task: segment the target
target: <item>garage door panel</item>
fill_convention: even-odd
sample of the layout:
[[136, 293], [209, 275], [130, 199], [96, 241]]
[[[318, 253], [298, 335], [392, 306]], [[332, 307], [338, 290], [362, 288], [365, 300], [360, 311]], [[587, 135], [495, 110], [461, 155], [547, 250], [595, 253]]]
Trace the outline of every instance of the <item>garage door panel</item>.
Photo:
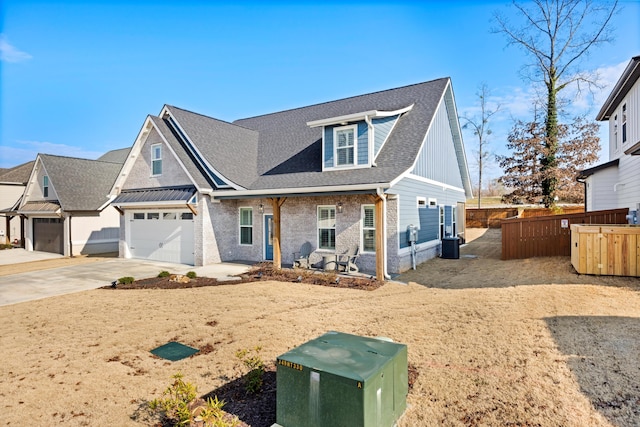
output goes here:
[[63, 238], [64, 234], [63, 227], [63, 220], [59, 218], [33, 218], [33, 230], [34, 250], [39, 251], [63, 254], [64, 253], [63, 244]]
[[[181, 212], [165, 212], [165, 214], [155, 215], [145, 215], [143, 219], [132, 219], [130, 228], [131, 238], [130, 248], [133, 257], [184, 264], [194, 264], [194, 221], [190, 219], [182, 219]], [[148, 217], [157, 218], [159, 219], [147, 219]]]

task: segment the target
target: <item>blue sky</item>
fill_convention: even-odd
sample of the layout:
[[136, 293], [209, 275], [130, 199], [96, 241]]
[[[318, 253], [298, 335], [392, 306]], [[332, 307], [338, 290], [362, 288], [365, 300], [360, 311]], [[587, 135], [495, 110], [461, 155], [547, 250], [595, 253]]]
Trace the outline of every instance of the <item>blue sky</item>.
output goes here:
[[[147, 114], [158, 114], [165, 103], [228, 121], [451, 76], [459, 114], [472, 114], [477, 106], [476, 90], [484, 81], [492, 92], [491, 102], [501, 104], [501, 113], [492, 120], [491, 150], [504, 154], [505, 139], [514, 118], [529, 118], [532, 90], [519, 74], [527, 59], [518, 48], [508, 47], [504, 36], [491, 33], [493, 12], [513, 14], [507, 1], [345, 2], [278, 2], [140, 1], [52, 1], [2, 0], [0, 36], [0, 167], [11, 167], [33, 159], [38, 152], [94, 159], [108, 150], [132, 146]], [[583, 68], [600, 71], [605, 88], [592, 98], [576, 98], [571, 111], [593, 117], [631, 57], [640, 54], [640, 0], [621, 1], [622, 11], [614, 19], [616, 40], [610, 45], [593, 51]], [[478, 171], [472, 156], [477, 144], [474, 135], [464, 132], [472, 177]], [[487, 172], [492, 177], [500, 174], [494, 166]]]

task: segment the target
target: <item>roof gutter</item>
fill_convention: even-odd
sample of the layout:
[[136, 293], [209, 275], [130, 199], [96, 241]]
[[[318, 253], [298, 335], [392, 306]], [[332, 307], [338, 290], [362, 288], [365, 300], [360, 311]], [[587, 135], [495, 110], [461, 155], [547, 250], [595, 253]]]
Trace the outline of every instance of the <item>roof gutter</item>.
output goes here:
[[377, 192], [378, 189], [386, 189], [391, 187], [390, 183], [364, 184], [308, 187], [273, 189], [247, 190], [214, 191], [210, 194], [213, 199], [230, 199], [256, 197], [266, 197], [276, 195], [305, 195], [315, 193], [334, 193], [360, 191], [366, 191]]

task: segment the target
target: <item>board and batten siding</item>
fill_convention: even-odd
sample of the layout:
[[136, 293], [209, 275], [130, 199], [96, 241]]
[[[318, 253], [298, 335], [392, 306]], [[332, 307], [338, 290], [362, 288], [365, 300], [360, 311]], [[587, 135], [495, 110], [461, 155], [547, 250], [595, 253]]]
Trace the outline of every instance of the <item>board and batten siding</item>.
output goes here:
[[430, 128], [428, 132], [412, 173], [416, 175], [456, 187], [463, 188], [463, 185], [452, 135], [452, 131], [445, 103], [441, 103], [438, 108]]
[[[616, 108], [615, 112], [609, 117], [609, 159], [612, 160], [619, 158], [625, 157], [624, 151], [633, 145], [640, 141], [640, 79], [632, 87]], [[627, 116], [626, 124], [627, 128], [626, 132], [627, 136], [626, 142], [622, 143], [622, 111], [625, 104]], [[618, 119], [617, 142], [616, 141], [615, 122], [616, 115]]]
[[[466, 200], [464, 192], [461, 188], [455, 189], [433, 183], [426, 182], [410, 176], [403, 179], [391, 188], [388, 193], [397, 195], [399, 200], [398, 226], [399, 244], [400, 249], [408, 247], [406, 232], [409, 225], [427, 225], [427, 230], [420, 229], [418, 233], [418, 244], [439, 239], [439, 208], [418, 208], [418, 197], [422, 197], [429, 201], [429, 199], [435, 199], [438, 206], [442, 205], [451, 207]], [[449, 225], [451, 220], [450, 209], [449, 211]], [[430, 212], [422, 212], [422, 223], [420, 213], [425, 210]]]

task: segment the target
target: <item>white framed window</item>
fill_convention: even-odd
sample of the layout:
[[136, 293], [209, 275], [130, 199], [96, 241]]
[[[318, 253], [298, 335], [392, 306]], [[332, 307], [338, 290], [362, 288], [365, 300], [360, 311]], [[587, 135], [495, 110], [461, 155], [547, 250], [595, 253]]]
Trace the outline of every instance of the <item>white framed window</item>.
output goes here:
[[425, 197], [417, 196], [417, 207], [420, 208], [426, 208], [427, 206], [427, 200]]
[[337, 127], [333, 129], [334, 137], [334, 151], [335, 165], [336, 167], [345, 166], [351, 166], [356, 165], [357, 161], [356, 138], [357, 140], [357, 125], [353, 125], [349, 126]]
[[429, 198], [428, 201], [428, 206], [431, 208], [433, 208], [437, 207], [437, 199], [435, 198]]
[[151, 152], [152, 174], [154, 176], [162, 174], [162, 144], [153, 144], [151, 147]]
[[252, 245], [253, 241], [253, 217], [252, 213], [253, 209], [249, 207], [239, 209], [240, 223], [240, 245]]
[[627, 105], [623, 103], [622, 110], [622, 141], [623, 145], [626, 142], [627, 138], [627, 131]]
[[136, 220], [144, 220], [145, 218], [145, 214], [140, 212], [137, 212], [133, 213], [133, 219]]
[[376, 248], [375, 243], [375, 205], [362, 205], [362, 242], [361, 247], [363, 252], [375, 252]]
[[193, 220], [193, 213], [191, 212], [183, 212], [185, 213], [181, 213], [180, 218], [182, 220]]
[[158, 212], [154, 212], [152, 213], [147, 213], [147, 220], [158, 220], [160, 219], [160, 215]]
[[177, 218], [177, 213], [175, 212], [164, 212], [163, 215], [163, 220], [176, 220]]
[[440, 239], [441, 239], [446, 236], [445, 235], [444, 225], [445, 221], [445, 209], [443, 205], [439, 206], [439, 223]]
[[318, 206], [317, 211], [318, 242], [318, 248], [321, 249], [335, 250], [335, 238], [336, 210], [335, 206]]
[[43, 176], [43, 197], [45, 197], [45, 198], [49, 196], [49, 179], [47, 175]]

